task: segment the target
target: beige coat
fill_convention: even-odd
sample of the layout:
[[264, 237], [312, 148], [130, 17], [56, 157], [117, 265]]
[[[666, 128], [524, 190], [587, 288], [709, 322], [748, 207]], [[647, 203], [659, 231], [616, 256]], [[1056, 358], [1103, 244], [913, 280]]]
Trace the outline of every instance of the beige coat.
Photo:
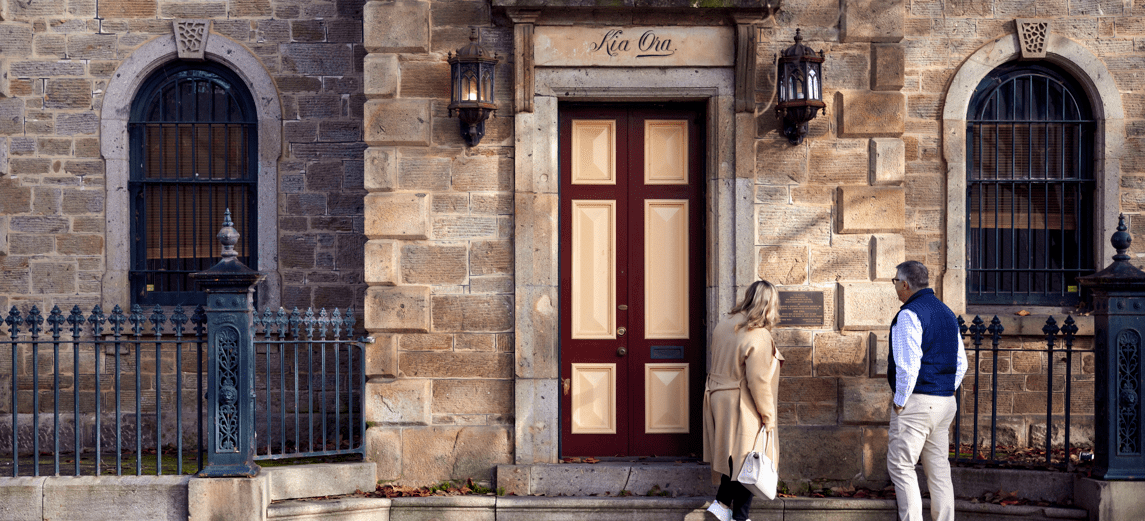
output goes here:
[[[769, 330], [759, 329], [735, 331], [735, 326], [745, 320], [744, 315], [738, 313], [721, 321], [714, 330], [710, 350], [710, 361], [704, 399], [704, 461], [711, 463], [713, 484], [719, 484], [721, 474], [736, 478], [746, 454], [754, 450], [763, 450], [762, 446], [757, 446], [757, 438], [762, 425], [766, 425], [771, 439], [766, 449], [769, 456], [778, 466], [778, 447], [775, 438], [778, 388], [782, 355], [777, 351]], [[729, 455], [732, 461], [732, 469], [728, 464]]]

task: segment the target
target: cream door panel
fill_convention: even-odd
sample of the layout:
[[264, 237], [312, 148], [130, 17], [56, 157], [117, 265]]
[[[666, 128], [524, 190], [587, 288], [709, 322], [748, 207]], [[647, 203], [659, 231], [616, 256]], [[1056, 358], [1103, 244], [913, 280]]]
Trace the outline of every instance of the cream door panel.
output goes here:
[[611, 200], [573, 200], [571, 213], [572, 227], [572, 328], [571, 335], [573, 339], [615, 339], [616, 279], [616, 202]]
[[574, 363], [570, 366], [572, 371], [571, 398], [571, 433], [576, 434], [616, 434], [616, 363]]
[[644, 159], [645, 184], [659, 185], [674, 184], [688, 184], [688, 164], [687, 159], [688, 143], [687, 120], [645, 120]]
[[573, 120], [572, 125], [571, 164], [571, 183], [583, 185], [616, 185], [615, 159], [616, 155], [616, 120]]
[[688, 243], [689, 237], [689, 205], [687, 200], [650, 200], [645, 201], [644, 215], [645, 227], [645, 338], [656, 339], [684, 339], [689, 337], [688, 303], [689, 299]]
[[645, 433], [689, 433], [689, 363], [647, 363], [645, 367]]

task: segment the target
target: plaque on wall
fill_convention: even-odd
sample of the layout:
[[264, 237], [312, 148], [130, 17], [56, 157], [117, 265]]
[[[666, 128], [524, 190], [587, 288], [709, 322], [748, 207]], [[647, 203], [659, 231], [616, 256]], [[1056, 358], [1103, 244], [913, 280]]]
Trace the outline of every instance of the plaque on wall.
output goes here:
[[822, 326], [824, 321], [824, 291], [779, 291], [779, 302], [780, 326]]

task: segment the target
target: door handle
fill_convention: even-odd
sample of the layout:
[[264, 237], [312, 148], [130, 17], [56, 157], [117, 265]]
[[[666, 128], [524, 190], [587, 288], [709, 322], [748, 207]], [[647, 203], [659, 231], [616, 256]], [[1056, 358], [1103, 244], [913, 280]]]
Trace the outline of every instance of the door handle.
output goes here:
[[627, 350], [625, 346], [622, 346], [617, 349], [617, 355], [621, 357], [625, 356], [627, 354]]
[[617, 335], [619, 336], [623, 336], [625, 335], [627, 331], [625, 327], [619, 327], [617, 330]]

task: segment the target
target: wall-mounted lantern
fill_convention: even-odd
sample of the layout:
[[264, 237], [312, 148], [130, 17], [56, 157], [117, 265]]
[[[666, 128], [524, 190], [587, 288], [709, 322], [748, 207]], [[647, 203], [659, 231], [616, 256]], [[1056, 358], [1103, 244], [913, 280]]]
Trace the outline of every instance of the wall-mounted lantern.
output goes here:
[[816, 117], [818, 111], [825, 108], [822, 96], [822, 64], [825, 56], [822, 51], [817, 52], [802, 44], [802, 37], [798, 28], [794, 37], [795, 44], [782, 51], [778, 58], [777, 92], [778, 100], [776, 111], [777, 117], [783, 121], [783, 133], [793, 145], [800, 144], [808, 131], [808, 122]]
[[494, 90], [498, 58], [492, 55], [479, 44], [479, 30], [475, 27], [471, 28], [470, 43], [457, 50], [456, 54], [450, 53], [448, 60], [451, 70], [451, 102], [448, 107], [450, 115], [459, 117], [461, 135], [469, 146], [476, 146], [484, 135], [484, 122], [496, 108]]

